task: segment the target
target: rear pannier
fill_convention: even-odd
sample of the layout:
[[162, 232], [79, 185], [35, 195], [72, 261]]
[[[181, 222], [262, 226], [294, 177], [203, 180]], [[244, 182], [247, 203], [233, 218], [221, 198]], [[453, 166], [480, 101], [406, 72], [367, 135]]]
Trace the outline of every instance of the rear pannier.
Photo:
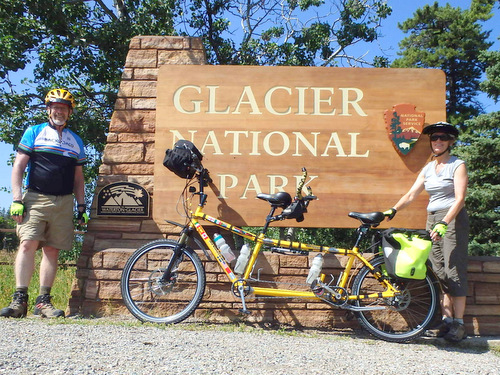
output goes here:
[[401, 228], [390, 228], [382, 232], [382, 243], [387, 275], [391, 277], [403, 279], [414, 279], [421, 280], [425, 279], [427, 269], [426, 264], [432, 245], [429, 233], [424, 230], [413, 230]]

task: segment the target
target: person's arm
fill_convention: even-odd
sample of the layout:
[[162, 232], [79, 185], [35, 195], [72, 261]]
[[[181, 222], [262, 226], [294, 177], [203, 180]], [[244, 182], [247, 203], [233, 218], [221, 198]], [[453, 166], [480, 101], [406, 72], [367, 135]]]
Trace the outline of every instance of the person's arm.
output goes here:
[[77, 210], [78, 214], [77, 217], [79, 225], [86, 225], [88, 221], [88, 217], [86, 212], [85, 199], [85, 194], [84, 190], [85, 184], [83, 170], [83, 166], [79, 165], [75, 167], [74, 188], [73, 192], [77, 203]]
[[404, 208], [413, 202], [418, 195], [424, 190], [424, 177], [423, 173], [420, 173], [412, 186], [408, 192], [400, 198], [400, 200], [392, 207], [398, 211]]
[[[11, 185], [13, 197], [13, 202], [22, 202], [23, 195], [22, 192], [22, 183], [25, 170], [30, 159], [29, 155], [21, 152], [17, 152], [16, 156], [12, 170], [11, 179]], [[13, 219], [18, 223], [22, 222], [25, 212], [23, 212], [23, 215], [18, 214], [12, 215]]]
[[77, 202], [77, 204], [85, 204], [85, 195], [84, 190], [85, 184], [83, 170], [83, 166], [79, 165], [78, 164], [75, 168], [74, 185], [73, 193]]

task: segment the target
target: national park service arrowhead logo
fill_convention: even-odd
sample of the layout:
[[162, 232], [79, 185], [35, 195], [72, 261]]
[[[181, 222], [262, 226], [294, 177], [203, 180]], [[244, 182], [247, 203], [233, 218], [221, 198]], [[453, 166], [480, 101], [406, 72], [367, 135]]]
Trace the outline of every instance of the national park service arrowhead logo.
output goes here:
[[150, 198], [146, 189], [140, 185], [129, 182], [116, 182], [103, 187], [98, 194], [97, 199], [97, 216], [122, 216], [145, 217], [149, 217], [149, 206]]
[[425, 112], [416, 112], [416, 105], [406, 103], [393, 106], [392, 110], [386, 110], [384, 114], [386, 126], [389, 138], [398, 152], [403, 155], [407, 155], [415, 145], [421, 134], [425, 120]]

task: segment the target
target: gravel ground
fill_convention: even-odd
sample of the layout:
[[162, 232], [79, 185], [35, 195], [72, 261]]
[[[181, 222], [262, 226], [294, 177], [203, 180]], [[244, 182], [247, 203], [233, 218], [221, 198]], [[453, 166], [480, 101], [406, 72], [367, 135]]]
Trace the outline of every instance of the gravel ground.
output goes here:
[[31, 318], [21, 320], [9, 319], [0, 319], [0, 374], [70, 374], [74, 375], [143, 374], [167, 373], [172, 374], [336, 374], [455, 374], [500, 374], [499, 344], [487, 340], [470, 338], [457, 346], [440, 340], [421, 339], [411, 344], [396, 344], [370, 338], [363, 333], [327, 332], [290, 332], [249, 328], [240, 329], [222, 325], [218, 327], [190, 324], [180, 324], [173, 327], [161, 327], [103, 320], [73, 320], [53, 321]]

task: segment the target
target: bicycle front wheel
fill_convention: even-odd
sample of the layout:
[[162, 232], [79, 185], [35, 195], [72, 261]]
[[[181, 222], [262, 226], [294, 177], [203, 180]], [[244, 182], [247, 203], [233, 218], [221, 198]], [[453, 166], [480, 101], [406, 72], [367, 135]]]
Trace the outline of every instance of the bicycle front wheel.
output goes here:
[[[376, 337], [391, 342], [405, 342], [410, 341], [422, 335], [429, 324], [433, 319], [439, 304], [439, 299], [436, 280], [432, 272], [427, 272], [427, 277], [423, 280], [394, 281], [402, 291], [402, 295], [390, 298], [361, 299], [354, 302], [354, 306], [362, 308], [383, 308], [381, 309], [355, 311], [356, 316], [363, 328]], [[382, 292], [385, 288], [373, 276], [369, 268], [365, 266], [359, 272], [354, 281], [352, 291], [353, 295], [363, 295]], [[371, 262], [372, 266], [379, 270], [384, 263], [384, 257], [376, 257]]]
[[[176, 259], [172, 259], [177, 242], [170, 240], [158, 240], [147, 244], [135, 251], [127, 261], [122, 273], [121, 282], [121, 294], [126, 307], [139, 320], [145, 322], [171, 324], [180, 322], [190, 316], [198, 306], [204, 294], [206, 281], [204, 268], [198, 255], [190, 247], [184, 247], [181, 256]], [[165, 280], [164, 274], [170, 262], [174, 262], [169, 280]]]

